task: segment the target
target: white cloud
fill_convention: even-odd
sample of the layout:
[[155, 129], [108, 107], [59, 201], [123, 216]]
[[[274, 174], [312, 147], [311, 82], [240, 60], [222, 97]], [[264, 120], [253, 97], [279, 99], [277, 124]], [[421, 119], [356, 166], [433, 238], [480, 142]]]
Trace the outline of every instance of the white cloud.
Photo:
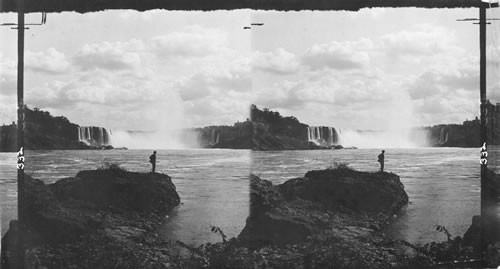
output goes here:
[[[457, 64], [441, 69], [429, 68], [419, 75], [413, 80], [407, 82], [405, 86], [408, 90], [411, 98], [415, 100], [424, 100], [435, 98], [449, 99], [453, 96], [457, 97], [457, 92], [465, 92], [474, 93], [478, 90], [479, 84], [479, 71], [477, 67], [478, 63], [476, 57], [467, 57], [454, 60]], [[429, 105], [424, 107], [426, 107], [430, 109]], [[437, 105], [436, 101], [433, 102]]]
[[127, 42], [104, 42], [84, 45], [76, 55], [73, 60], [75, 65], [85, 70], [92, 69], [119, 70], [139, 68], [141, 62], [141, 58], [139, 54], [144, 48], [142, 41], [133, 39]]
[[152, 46], [153, 50], [159, 57], [163, 59], [185, 57], [201, 57], [208, 56], [226, 46], [227, 42], [227, 35], [222, 31], [215, 29], [198, 26], [191, 26], [186, 28], [182, 31], [169, 33], [165, 35], [152, 38]]
[[477, 115], [479, 109], [478, 102], [473, 102], [477, 94], [465, 91], [458, 90], [452, 95], [448, 95], [444, 94], [432, 96], [427, 98], [414, 101], [415, 110], [419, 116], [421, 125], [430, 125], [440, 123], [460, 123], [467, 119], [472, 119]]
[[[271, 16], [257, 36], [276, 35], [274, 31], [264, 32], [276, 24], [288, 26], [278, 37], [267, 37], [257, 46], [261, 51], [252, 53], [252, 35], [242, 35], [241, 27], [228, 22], [242, 22], [241, 15], [237, 18], [218, 13], [211, 21], [201, 19], [206, 13], [197, 14], [176, 20], [163, 27], [171, 18], [161, 11], [147, 12], [115, 11], [119, 21], [111, 24], [114, 28], [81, 38], [96, 27], [87, 28], [80, 33], [69, 33], [63, 24], [57, 25], [63, 30], [47, 35], [48, 41], [37, 43], [39, 51], [27, 53], [27, 69], [33, 71], [27, 76], [26, 99], [28, 103], [41, 108], [49, 108], [79, 123], [119, 126], [129, 129], [155, 129], [159, 123], [155, 123], [155, 117], [167, 117], [170, 121], [183, 120], [189, 125], [229, 124], [247, 117], [248, 105], [253, 102], [262, 106], [286, 111], [308, 123], [318, 124], [330, 122], [362, 128], [371, 128], [379, 126], [387, 114], [395, 110], [394, 121], [412, 107], [418, 111], [413, 120], [420, 123], [447, 122], [477, 113], [477, 57], [471, 56], [469, 40], [464, 40], [458, 29], [441, 25], [415, 25], [423, 21], [439, 22], [437, 19], [402, 20], [390, 25], [396, 15], [389, 9], [365, 9], [355, 13], [337, 13], [334, 18], [310, 12], [277, 17]], [[0, 99], [15, 97], [16, 66], [3, 59], [0, 63]], [[113, 18], [95, 13], [89, 18], [68, 14], [63, 15], [69, 21], [75, 17], [78, 25], [99, 25]], [[365, 29], [357, 28], [367, 22], [379, 22], [384, 26]], [[329, 25], [332, 31], [312, 30], [312, 25]], [[490, 82], [489, 97], [495, 97], [499, 87]], [[66, 32], [73, 43], [59, 42], [61, 32]], [[328, 22], [345, 22], [354, 25], [349, 28]], [[489, 68], [498, 66], [493, 57], [489, 57]], [[297, 18], [292, 21], [279, 21], [283, 18]], [[311, 30], [306, 35], [300, 36], [305, 29]], [[148, 28], [141, 24], [150, 20]], [[181, 117], [173, 108], [183, 112]], [[50, 49], [55, 43], [58, 49]], [[193, 21], [199, 25], [189, 26]], [[248, 47], [244, 45], [248, 36]]]
[[[453, 30], [438, 26], [419, 25], [370, 39], [362, 37], [356, 41], [335, 41], [311, 46], [301, 57], [304, 70], [287, 81], [262, 77], [270, 85], [256, 90], [256, 105], [287, 111], [307, 119], [313, 124], [326, 124], [331, 121], [354, 128], [394, 128], [401, 125], [407, 127], [439, 122], [461, 122], [467, 117], [472, 118], [476, 108], [476, 102], [471, 102], [475, 97], [478, 81], [477, 59], [460, 46]], [[258, 85], [266, 85], [262, 81]]]
[[187, 101], [204, 98], [211, 95], [214, 90], [210, 84], [213, 84], [213, 79], [203, 74], [199, 73], [186, 78], [182, 78], [173, 86], [178, 90], [181, 97], [184, 101]]
[[67, 107], [71, 107], [77, 104], [100, 104], [104, 107], [115, 106], [121, 106], [125, 104], [132, 104], [152, 102], [160, 98], [159, 89], [165, 87], [164, 83], [153, 78], [147, 79], [132, 79], [126, 74], [120, 75], [116, 74], [112, 75], [98, 71], [84, 73], [75, 79], [68, 82], [56, 80], [37, 87], [26, 89], [26, 102], [34, 104], [41, 107], [51, 107], [56, 108]]
[[[237, 121], [243, 121], [249, 117], [249, 108], [250, 104], [247, 100], [249, 98], [236, 98], [233, 96], [228, 96], [224, 95], [217, 98], [208, 98], [192, 100], [184, 103], [186, 119], [190, 126], [224, 125], [231, 125]], [[210, 124], [207, 124], [207, 118], [211, 119]]]
[[316, 44], [306, 51], [302, 60], [304, 64], [314, 69], [330, 68], [332, 69], [343, 70], [362, 69], [370, 64], [370, 56], [368, 52], [373, 48], [373, 44], [371, 40], [367, 39], [361, 39], [358, 41], [345, 41], [341, 42], [337, 41], [333, 41], [327, 44]]
[[415, 28], [408, 30], [404, 30], [387, 34], [381, 37], [382, 44], [379, 46], [386, 52], [389, 57], [408, 57], [431, 56], [453, 52], [457, 50], [462, 51], [461, 49], [454, 44], [456, 40], [456, 36], [454, 31], [450, 29], [438, 26], [426, 24], [418, 24]]
[[276, 82], [270, 86], [262, 89], [255, 89], [255, 103], [262, 106], [272, 108], [301, 109], [309, 105], [333, 105], [338, 108], [343, 107], [361, 106], [376, 102], [380, 102], [386, 99], [388, 95], [388, 91], [383, 88], [384, 84], [379, 78], [375, 79], [367, 79], [363, 74], [353, 73], [348, 74], [344, 73], [340, 74], [337, 70], [324, 70], [322, 71], [312, 72], [308, 73], [299, 80], [292, 81], [286, 80]]
[[45, 51], [35, 52], [30, 51], [26, 51], [26, 55], [25, 64], [26, 69], [38, 72], [50, 74], [59, 74], [64, 73], [69, 71], [70, 67], [70, 63], [64, 54], [58, 51], [54, 48], [50, 48]]
[[64, 115], [77, 123], [87, 125], [105, 125], [110, 128], [156, 130], [167, 126], [188, 127], [184, 124], [206, 125], [211, 124], [231, 124], [237, 120], [243, 120], [247, 118], [250, 95], [252, 88], [252, 66], [250, 54], [230, 48], [225, 31], [197, 26], [192, 26], [165, 35], [142, 39], [134, 39], [110, 42], [105, 41], [82, 45], [70, 59], [68, 69], [76, 70], [54, 79], [26, 89], [26, 103]]
[[171, 90], [169, 84], [154, 78], [147, 80], [135, 80], [131, 81], [122, 76], [109, 76], [97, 71], [82, 76], [71, 82], [56, 81], [33, 89], [28, 89], [26, 93], [26, 102], [44, 109], [49, 109], [66, 116], [76, 123], [86, 125], [103, 125], [110, 128], [126, 130], [130, 129], [155, 130], [163, 128], [167, 125], [179, 128], [182, 126], [182, 102], [177, 94]]
[[459, 123], [465, 120], [466, 117], [470, 119], [478, 114], [478, 94], [479, 79], [477, 71], [458, 66], [453, 70], [437, 70], [431, 69], [423, 73], [414, 80], [403, 86], [406, 87], [413, 101], [415, 109], [421, 119], [422, 124], [449, 123]]
[[11, 60], [5, 58], [0, 55], [0, 95], [11, 96], [15, 95], [17, 92], [17, 65], [15, 61]]
[[252, 81], [251, 72], [245, 68], [239, 68], [237, 67], [233, 69], [212, 68], [203, 70], [201, 72], [178, 79], [173, 85], [173, 88], [178, 91], [182, 99], [186, 101], [211, 97], [216, 99], [231, 92], [239, 92], [243, 93], [252, 91]]
[[282, 48], [278, 48], [271, 52], [263, 52], [257, 51], [254, 55], [253, 67], [257, 70], [267, 72], [269, 72], [280, 75], [283, 74], [292, 74], [298, 71], [300, 63], [298, 58], [293, 54], [289, 52]]
[[409, 93], [411, 98], [415, 100], [428, 98], [436, 95], [440, 95], [443, 89], [437, 83], [440, 78], [438, 74], [434, 72], [426, 72], [419, 76], [408, 88]]
[[5, 124], [9, 124], [13, 122], [13, 121], [17, 121], [17, 104], [15, 96], [4, 96], [0, 95], [0, 125]]

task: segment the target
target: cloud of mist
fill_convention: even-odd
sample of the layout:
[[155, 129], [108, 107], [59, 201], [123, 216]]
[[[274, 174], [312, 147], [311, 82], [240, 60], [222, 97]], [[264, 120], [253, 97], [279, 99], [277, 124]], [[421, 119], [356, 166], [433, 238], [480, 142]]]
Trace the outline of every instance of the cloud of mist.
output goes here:
[[340, 144], [346, 147], [354, 146], [358, 148], [409, 148], [424, 147], [429, 145], [426, 131], [422, 129], [401, 129], [399, 130], [375, 131], [364, 131], [342, 130], [342, 134], [340, 136]]
[[114, 131], [112, 135], [112, 143], [114, 147], [126, 147], [130, 149], [181, 149], [194, 148], [198, 147], [196, 136], [196, 133], [192, 130], [168, 130], [152, 132], [141, 132], [119, 131]]
[[393, 98], [391, 104], [385, 108], [381, 114], [377, 117], [380, 122], [380, 128], [376, 130], [363, 131], [347, 130], [342, 130], [340, 137], [340, 144], [346, 147], [354, 146], [360, 148], [412, 148], [429, 146], [427, 131], [420, 128], [416, 128], [419, 124], [415, 119], [417, 118], [414, 111], [414, 107], [408, 91], [399, 91], [393, 90]]
[[148, 105], [140, 109], [140, 117], [134, 120], [142, 122], [134, 124], [134, 126], [141, 126], [143, 129], [121, 130], [113, 131], [112, 140], [113, 147], [126, 147], [132, 149], [179, 149], [194, 148], [198, 147], [195, 130], [188, 129], [186, 118], [179, 94], [171, 91], [164, 91], [163, 93], [159, 92], [154, 95], [156, 100], [151, 100]]

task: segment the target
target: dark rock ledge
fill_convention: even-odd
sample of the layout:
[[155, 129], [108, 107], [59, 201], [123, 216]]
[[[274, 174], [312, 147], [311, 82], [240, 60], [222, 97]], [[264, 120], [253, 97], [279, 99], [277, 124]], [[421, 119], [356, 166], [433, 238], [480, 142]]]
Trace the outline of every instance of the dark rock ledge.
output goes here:
[[[168, 175], [156, 173], [140, 173], [130, 172], [120, 169], [108, 169], [104, 170], [81, 171], [74, 177], [62, 179], [53, 184], [47, 184], [26, 175], [25, 228], [23, 234], [26, 249], [25, 268], [121, 268], [120, 264], [127, 265], [122, 268], [132, 268], [136, 266], [134, 262], [147, 260], [150, 256], [144, 255], [143, 259], [135, 259], [142, 254], [139, 242], [149, 236], [159, 224], [163, 222], [170, 210], [179, 204], [180, 200], [175, 187]], [[19, 265], [15, 258], [16, 253], [18, 222], [12, 221], [8, 232], [2, 239], [2, 268], [18, 268]], [[142, 248], [149, 253], [150, 249]]]
[[397, 175], [389, 173], [373, 173], [361, 172], [348, 169], [329, 169], [325, 170], [310, 171], [302, 178], [291, 179], [280, 185], [274, 186], [269, 181], [263, 180], [255, 176], [251, 176], [251, 208], [247, 224], [239, 236], [242, 240], [254, 242], [258, 241], [276, 244], [287, 244], [300, 242], [313, 235], [318, 234], [326, 230], [335, 231], [340, 235], [346, 229], [353, 233], [366, 234], [379, 230], [404, 206], [408, 203], [408, 197]]
[[[307, 172], [304, 177], [291, 179], [279, 186], [255, 176], [250, 175], [250, 214], [243, 229], [238, 238], [227, 239], [220, 229], [212, 227], [212, 231], [221, 235], [222, 243], [189, 246], [180, 242], [171, 242], [157, 235], [155, 230], [172, 208], [179, 204], [179, 197], [168, 175], [133, 173], [117, 169], [79, 172], [76, 177], [63, 179], [51, 185], [45, 185], [38, 180], [27, 177], [26, 222], [28, 231], [22, 234], [26, 240], [25, 268], [257, 268], [293, 268], [452, 268], [457, 265], [446, 262], [461, 260], [477, 260], [479, 248], [480, 221], [476, 216], [470, 229], [464, 236], [418, 246], [399, 240], [394, 240], [384, 234], [384, 227], [399, 214], [408, 202], [408, 197], [397, 175], [390, 173], [371, 173], [355, 171], [346, 167]], [[17, 268], [15, 254], [18, 226], [13, 221], [9, 230], [2, 240], [2, 268]], [[488, 249], [488, 256], [498, 260], [498, 247]], [[467, 267], [474, 268], [479, 264], [469, 263]]]

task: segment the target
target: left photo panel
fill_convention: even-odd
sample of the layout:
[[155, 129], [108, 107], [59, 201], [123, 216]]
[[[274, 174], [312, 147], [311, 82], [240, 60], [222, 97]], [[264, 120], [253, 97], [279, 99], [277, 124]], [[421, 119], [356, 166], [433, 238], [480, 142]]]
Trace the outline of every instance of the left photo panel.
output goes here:
[[[17, 170], [18, 151], [17, 82], [18, 32], [10, 27], [1, 27], [0, 60], [0, 183], [2, 268], [18, 268], [22, 262], [31, 269], [35, 264], [57, 268], [198, 268], [206, 265], [204, 258], [218, 251], [214, 245], [239, 235], [249, 213], [249, 178], [251, 158], [252, 125], [249, 119], [252, 85], [251, 46], [250, 11], [187, 12], [118, 10], [84, 14], [72, 13], [26, 14], [24, 42], [24, 198], [19, 209]], [[17, 13], [0, 15], [1, 23], [17, 23]], [[19, 260], [18, 249], [23, 249], [24, 257]], [[18, 211], [24, 216], [19, 223]]]

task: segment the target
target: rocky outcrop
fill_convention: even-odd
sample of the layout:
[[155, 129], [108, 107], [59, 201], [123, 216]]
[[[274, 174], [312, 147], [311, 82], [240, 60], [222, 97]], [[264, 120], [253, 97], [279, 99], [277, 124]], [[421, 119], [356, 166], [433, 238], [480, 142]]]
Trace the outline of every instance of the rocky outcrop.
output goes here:
[[[348, 167], [307, 172], [304, 177], [291, 179], [282, 184], [276, 186], [255, 176], [251, 176], [251, 210], [245, 227], [239, 236], [240, 244], [254, 250], [245, 252], [249, 257], [244, 264], [263, 264], [273, 268], [453, 268], [459, 264], [455, 261], [464, 261], [464, 265], [474, 268], [479, 267], [481, 223], [479, 216], [475, 216], [471, 226], [463, 238], [459, 237], [451, 238], [444, 227], [438, 227], [438, 231], [444, 232], [449, 236], [447, 241], [416, 245], [400, 240], [394, 240], [383, 234], [383, 228], [408, 202], [408, 197], [397, 175], [388, 173], [368, 173], [351, 170]], [[498, 261], [500, 256], [499, 243], [488, 245], [486, 253], [490, 264], [497, 266], [490, 261]], [[234, 257], [233, 252], [227, 257]]]
[[[444, 124], [436, 125], [429, 127], [425, 127], [421, 129], [427, 132], [427, 140], [431, 146], [442, 147], [480, 147], [480, 123], [478, 119], [469, 121], [465, 121], [461, 124]], [[492, 142], [489, 134], [488, 141]]]
[[13, 121], [11, 125], [4, 125], [0, 126], [0, 152], [13, 152], [17, 151], [17, 129], [16, 125]]
[[[270, 182], [251, 175], [251, 202], [250, 213], [245, 227], [238, 237], [240, 243], [226, 248], [227, 264], [234, 264], [238, 258], [241, 268], [406, 268], [418, 268], [429, 263], [429, 257], [415, 253], [412, 244], [390, 239], [381, 230], [409, 200], [397, 175], [386, 173], [368, 173], [351, 170], [347, 167], [308, 172], [304, 177], [291, 179], [284, 183], [276, 186]], [[418, 258], [410, 257], [415, 254]]]
[[194, 130], [197, 135], [197, 139], [198, 145], [204, 148], [220, 148], [243, 149], [252, 149], [253, 124], [249, 121], [244, 122], [238, 122], [231, 126], [209, 126], [201, 128], [195, 128]]
[[325, 209], [340, 210], [346, 208], [361, 212], [378, 213], [378, 212], [390, 215], [397, 213], [400, 209], [408, 203], [408, 197], [398, 176], [394, 174], [385, 172], [377, 173], [362, 172], [348, 169], [328, 169], [324, 170], [316, 170], [307, 172], [303, 178], [298, 178], [289, 180], [283, 184], [279, 185], [279, 189], [286, 199], [290, 200], [299, 198], [321, 204]]
[[255, 176], [251, 176], [251, 209], [246, 225], [239, 237], [242, 241], [278, 244], [286, 244], [302, 242], [311, 235], [334, 229], [343, 230], [347, 227], [351, 227], [351, 232], [363, 234], [375, 230], [379, 230], [392, 215], [397, 213], [402, 207], [408, 203], [408, 197], [397, 175], [388, 173], [374, 173], [360, 172], [348, 169], [326, 169], [328, 170], [310, 171], [302, 178], [295, 178], [276, 186]]
[[111, 208], [128, 212], [134, 211], [135, 212], [146, 214], [155, 213], [160, 215], [165, 214], [175, 206], [179, 204], [180, 199], [175, 187], [169, 176], [157, 173], [144, 173], [130, 172], [118, 169], [115, 170], [108, 169], [104, 170], [92, 170], [79, 172], [76, 177], [63, 179], [58, 181], [50, 186], [52, 191], [60, 202], [67, 203], [77, 201], [86, 203], [86, 205], [101, 209]]
[[[26, 253], [38, 253], [37, 262], [46, 265], [56, 261], [62, 265], [49, 268], [70, 268], [70, 264], [81, 266], [85, 263], [84, 257], [78, 258], [96, 250], [96, 246], [115, 245], [114, 249], [103, 249], [100, 257], [112, 257], [113, 253], [126, 252], [130, 249], [120, 248], [120, 242], [125, 246], [135, 240], [143, 238], [165, 219], [166, 215], [181, 201], [169, 176], [152, 172], [147, 174], [130, 172], [119, 169], [81, 171], [75, 177], [62, 179], [53, 184], [46, 185], [39, 180], [26, 176], [26, 187], [24, 203], [25, 221], [23, 232]], [[17, 223], [13, 222], [11, 227], [2, 240], [2, 268], [15, 268], [15, 247], [18, 234]], [[72, 254], [75, 258], [71, 262], [63, 260]], [[71, 250], [66, 250], [68, 243], [72, 246]], [[56, 255], [62, 251], [65, 255]]]
[[[254, 134], [252, 138], [252, 150], [259, 150], [299, 150], [312, 149], [316, 145], [307, 141], [307, 138], [301, 139], [292, 136], [288, 136], [283, 134], [278, 134], [274, 133], [269, 125], [265, 123], [259, 122], [253, 122], [254, 130]], [[306, 126], [304, 130], [307, 130]]]
[[250, 119], [253, 124], [252, 150], [293, 150], [322, 149], [331, 148], [337, 146], [338, 137], [335, 130], [335, 136], [333, 133], [334, 128], [328, 127], [311, 127], [306, 124], [302, 123], [296, 118], [292, 116], [286, 117], [281, 116], [278, 112], [272, 111], [266, 108], [260, 110], [256, 105], [252, 105], [250, 111]]

